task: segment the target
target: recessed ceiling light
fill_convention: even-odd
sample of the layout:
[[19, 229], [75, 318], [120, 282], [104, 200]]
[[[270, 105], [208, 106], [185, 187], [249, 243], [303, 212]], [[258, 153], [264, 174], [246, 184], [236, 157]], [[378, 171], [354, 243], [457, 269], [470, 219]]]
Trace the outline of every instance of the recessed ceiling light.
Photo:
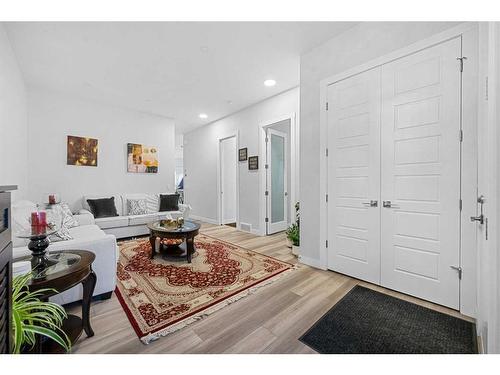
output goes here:
[[207, 46], [202, 46], [201, 45], [200, 50], [202, 53], [207, 53], [209, 49]]
[[202, 119], [206, 119], [208, 118], [207, 114], [203, 113], [201, 113], [200, 115], [199, 113], [199, 118]]
[[264, 85], [268, 87], [271, 87], [276, 85], [276, 81], [272, 79], [269, 79], [264, 81]]

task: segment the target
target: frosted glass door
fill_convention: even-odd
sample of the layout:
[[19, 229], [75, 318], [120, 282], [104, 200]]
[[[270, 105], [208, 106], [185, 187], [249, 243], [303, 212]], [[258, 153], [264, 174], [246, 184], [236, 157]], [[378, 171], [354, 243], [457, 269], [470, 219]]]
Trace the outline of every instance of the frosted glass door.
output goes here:
[[285, 230], [287, 225], [287, 191], [286, 160], [286, 152], [287, 134], [268, 128], [268, 219], [268, 233], [274, 233]]

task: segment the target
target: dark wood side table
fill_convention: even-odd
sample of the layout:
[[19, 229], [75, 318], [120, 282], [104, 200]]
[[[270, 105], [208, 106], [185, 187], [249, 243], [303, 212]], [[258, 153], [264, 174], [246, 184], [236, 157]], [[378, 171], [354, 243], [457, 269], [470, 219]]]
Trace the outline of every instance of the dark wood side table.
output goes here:
[[[83, 287], [82, 318], [69, 314], [62, 327], [70, 339], [72, 344], [76, 342], [84, 329], [87, 337], [91, 337], [95, 334], [90, 324], [90, 309], [91, 301], [97, 279], [96, 275], [92, 269], [92, 264], [95, 259], [95, 254], [89, 251], [81, 250], [67, 250], [51, 252], [49, 258], [56, 262], [52, 265], [42, 270], [37, 270], [35, 275], [28, 285], [29, 291], [35, 291], [40, 289], [51, 288], [57, 291], [43, 295], [45, 300], [54, 295], [58, 294], [75, 286], [81, 283]], [[35, 352], [42, 353], [60, 353], [64, 352], [63, 348], [51, 340], [46, 340], [38, 343]], [[31, 260], [30, 255], [19, 260]]]
[[174, 251], [169, 252], [168, 255], [176, 257], [186, 257], [188, 263], [191, 263], [192, 256], [195, 251], [194, 244], [194, 237], [199, 234], [200, 225], [190, 221], [186, 220], [181, 228], [170, 228], [162, 226], [162, 220], [153, 222], [147, 224], [150, 231], [150, 241], [152, 249], [151, 255], [151, 259], [153, 259], [156, 253], [156, 238], [163, 239], [180, 240], [184, 241], [181, 245], [167, 246], [167, 248], [171, 247]]

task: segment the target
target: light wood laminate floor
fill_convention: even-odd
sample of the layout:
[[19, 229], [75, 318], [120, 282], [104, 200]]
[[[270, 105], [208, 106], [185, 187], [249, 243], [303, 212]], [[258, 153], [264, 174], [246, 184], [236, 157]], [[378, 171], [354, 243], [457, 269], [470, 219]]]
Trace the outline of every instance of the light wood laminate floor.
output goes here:
[[[91, 310], [91, 323], [95, 333], [95, 337], [87, 338], [84, 333], [73, 349], [73, 353], [316, 353], [297, 339], [351, 289], [358, 284], [452, 315], [471, 320], [452, 310], [348, 277], [331, 271], [323, 271], [299, 264], [297, 269], [279, 280], [203, 319], [165, 337], [146, 345], [139, 340], [115, 295], [109, 300], [93, 303]], [[281, 233], [265, 237], [261, 237], [229, 227], [202, 223], [202, 232], [249, 249], [295, 264], [297, 261], [285, 244], [285, 235]], [[73, 305], [68, 312], [79, 314], [82, 307]]]

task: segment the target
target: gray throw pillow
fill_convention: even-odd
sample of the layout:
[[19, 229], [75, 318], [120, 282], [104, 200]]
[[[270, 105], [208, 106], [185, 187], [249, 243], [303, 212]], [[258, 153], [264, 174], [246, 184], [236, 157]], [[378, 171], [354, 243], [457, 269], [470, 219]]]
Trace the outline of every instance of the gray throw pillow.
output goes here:
[[127, 200], [128, 208], [128, 214], [131, 215], [140, 215], [145, 214], [147, 213], [146, 200], [144, 199], [129, 199]]

